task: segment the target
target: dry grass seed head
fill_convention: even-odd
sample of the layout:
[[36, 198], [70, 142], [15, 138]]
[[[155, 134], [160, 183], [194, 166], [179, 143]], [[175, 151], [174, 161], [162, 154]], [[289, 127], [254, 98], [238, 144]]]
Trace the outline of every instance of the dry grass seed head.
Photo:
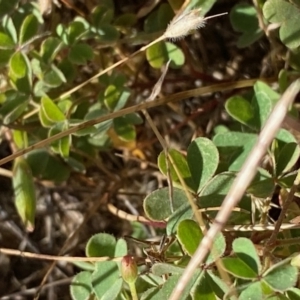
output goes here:
[[205, 26], [206, 22], [206, 20], [227, 14], [227, 12], [211, 16], [204, 18], [204, 17], [200, 15], [201, 8], [196, 8], [198, 9], [189, 10], [184, 12], [178, 16], [173, 19], [167, 28], [164, 34], [164, 38], [177, 39], [183, 38], [184, 37], [189, 34], [192, 30], [198, 29]]
[[187, 35], [193, 30], [205, 26], [204, 17], [200, 16], [199, 14], [201, 10], [202, 9], [195, 9], [184, 12], [178, 16], [173, 19], [167, 28], [164, 34], [165, 37], [168, 38], [174, 39], [178, 39], [182, 38]]

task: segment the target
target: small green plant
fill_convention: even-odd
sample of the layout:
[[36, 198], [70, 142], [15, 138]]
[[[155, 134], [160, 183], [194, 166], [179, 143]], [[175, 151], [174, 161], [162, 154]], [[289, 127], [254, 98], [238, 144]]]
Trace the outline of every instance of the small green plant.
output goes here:
[[[168, 187], [155, 190], [144, 199], [144, 211], [150, 222], [165, 221], [165, 234], [169, 237], [173, 237], [171, 245], [164, 240], [155, 253], [147, 251], [145, 257], [133, 257], [130, 261], [142, 262], [143, 266], [139, 267], [138, 277], [135, 281], [139, 299], [168, 299], [186, 265], [194, 254], [220, 207], [234, 179], [252, 148], [263, 125], [280, 96], [264, 83], [256, 82], [253, 94], [246, 97], [236, 96], [229, 98], [225, 105], [226, 110], [240, 125], [240, 130], [227, 128], [216, 128], [212, 141], [206, 138], [196, 138], [188, 147], [186, 156], [174, 149], [169, 149], [168, 153], [172, 159], [172, 163], [168, 162], [168, 157], [163, 151], [158, 158], [158, 165], [162, 173], [168, 176], [167, 168], [169, 163], [169, 175], [174, 186], [171, 195]], [[293, 244], [297, 244], [299, 239], [290, 240], [290, 245], [283, 246], [286, 241], [279, 239], [275, 247], [259, 250], [248, 238], [238, 237], [232, 242], [226, 242], [226, 233], [219, 233], [214, 242], [211, 253], [197, 270], [185, 290], [182, 299], [200, 299], [205, 295], [214, 299], [233, 299], [235, 295], [239, 295], [239, 299], [261, 299], [280, 295], [292, 300], [294, 295], [299, 294], [298, 290], [294, 288], [298, 275], [297, 267], [291, 265]], [[236, 210], [232, 212], [230, 219], [224, 229], [233, 231], [264, 230], [270, 223], [268, 212], [270, 208], [270, 198], [274, 193], [276, 187], [280, 186], [284, 197], [283, 191], [290, 190], [297, 175], [293, 168], [300, 155], [300, 149], [293, 135], [286, 130], [281, 129], [269, 150], [267, 163], [259, 171]], [[75, 277], [71, 289], [74, 299], [84, 299], [80, 297], [74, 297], [74, 291], [79, 284], [93, 286], [89, 293], [95, 293], [100, 300], [103, 295], [96, 294], [97, 286], [93, 285], [93, 276], [84, 276], [86, 270]], [[182, 179], [196, 206], [196, 212], [192, 209], [186, 193], [180, 181]], [[222, 272], [219, 268], [228, 273], [232, 282], [231, 286], [225, 284]], [[281, 246], [286, 248], [285, 258], [279, 261], [275, 260], [276, 255], [283, 252]], [[128, 288], [120, 283], [119, 293], [125, 296], [128, 292]], [[201, 213], [204, 227], [195, 222], [195, 215]], [[105, 239], [100, 238], [98, 249], [106, 249]], [[294, 218], [293, 212], [288, 212], [286, 220]], [[117, 256], [113, 250], [106, 254], [112, 258]], [[88, 250], [96, 237], [92, 237], [87, 245]], [[116, 278], [120, 278], [120, 271], [116, 267], [115, 272]], [[108, 262], [98, 262], [99, 270]], [[144, 272], [147, 261], [151, 268]], [[295, 229], [292, 234], [297, 234]], [[261, 251], [265, 251], [264, 257]], [[100, 254], [94, 256], [105, 256]], [[229, 248], [230, 252], [225, 251]]]
[[[51, 36], [49, 31], [39, 36], [39, 28], [44, 26], [44, 20], [37, 6], [32, 3], [20, 6], [17, 1], [8, 6], [2, 2], [3, 9], [7, 13], [2, 17], [0, 29], [0, 52], [2, 66], [7, 69], [7, 83], [1, 99], [0, 117], [4, 126], [11, 127], [13, 140], [16, 146], [14, 150], [24, 154], [29, 152], [25, 158], [32, 171], [29, 176], [43, 180], [48, 180], [59, 183], [68, 179], [72, 171], [84, 173], [86, 169], [84, 163], [85, 157], [77, 153], [86, 153], [90, 159], [96, 158], [98, 150], [106, 150], [123, 143], [134, 146], [136, 135], [136, 126], [144, 122], [139, 114], [134, 111], [100, 122], [95, 121], [120, 111], [128, 104], [133, 91], [124, 85], [128, 80], [126, 74], [115, 70], [108, 75], [109, 67], [76, 87], [76, 79], [85, 64], [101, 59], [100, 54], [96, 55], [91, 44], [95, 43], [108, 47], [118, 41], [121, 33], [137, 21], [132, 14], [123, 14], [114, 21], [115, 7], [113, 1], [109, 0], [94, 8], [91, 16], [87, 19], [77, 17], [67, 25], [57, 24], [55, 28], [56, 33]], [[184, 64], [184, 53], [174, 44], [162, 40], [179, 35], [171, 29], [183, 23], [182, 19], [169, 23], [174, 16], [170, 4], [161, 4], [161, 5], [144, 20], [144, 35], [166, 30], [164, 34], [147, 46], [141, 48], [140, 51], [146, 50], [146, 57], [151, 67], [159, 68], [170, 59], [170, 67], [176, 69]], [[200, 10], [194, 9], [192, 13], [195, 20], [204, 20], [199, 14]], [[31, 207], [36, 199], [28, 201], [28, 197], [24, 197], [23, 204]], [[90, 83], [91, 79], [98, 79], [98, 87], [94, 88]], [[87, 86], [78, 95], [73, 94], [82, 86]], [[50, 149], [37, 149], [43, 145], [50, 144]], [[125, 62], [139, 52], [138, 51], [120, 62]], [[208, 1], [208, 10], [215, 1]], [[193, 28], [185, 28], [187, 34]], [[195, 0], [189, 7], [197, 5]], [[22, 219], [25, 223], [33, 221]], [[28, 208], [32, 213], [36, 209]], [[28, 229], [33, 230], [33, 223]], [[155, 22], [158, 18], [163, 22]], [[186, 19], [190, 15], [185, 13]], [[38, 126], [38, 130], [31, 129]], [[24, 214], [20, 213], [24, 219]]]
[[[78, 263], [78, 266], [84, 270], [76, 275], [73, 279], [71, 286], [71, 294], [73, 299], [88, 299], [93, 293], [99, 299], [116, 299], [122, 290], [123, 280], [121, 277], [118, 263], [113, 261], [106, 261], [104, 262], [99, 262], [94, 264], [88, 263]], [[101, 233], [93, 236], [86, 245], [86, 253], [87, 257], [99, 257], [106, 256], [111, 258], [116, 257], [125, 256], [127, 253], [127, 246], [125, 240], [121, 239], [117, 241], [113, 236]]]
[[238, 47], [243, 48], [248, 46], [260, 39], [263, 35], [263, 30], [260, 28], [257, 16], [257, 12], [254, 6], [249, 4], [243, 3], [237, 3], [233, 8], [230, 13], [230, 19], [233, 29], [238, 32], [242, 34], [238, 39], [237, 44]]

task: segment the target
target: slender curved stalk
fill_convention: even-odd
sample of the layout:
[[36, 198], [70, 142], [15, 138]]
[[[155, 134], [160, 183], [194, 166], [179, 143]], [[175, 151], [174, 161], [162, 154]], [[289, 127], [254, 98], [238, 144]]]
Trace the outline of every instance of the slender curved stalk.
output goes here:
[[129, 283], [130, 290], [131, 294], [132, 300], [138, 300], [138, 298], [136, 288], [135, 283]]

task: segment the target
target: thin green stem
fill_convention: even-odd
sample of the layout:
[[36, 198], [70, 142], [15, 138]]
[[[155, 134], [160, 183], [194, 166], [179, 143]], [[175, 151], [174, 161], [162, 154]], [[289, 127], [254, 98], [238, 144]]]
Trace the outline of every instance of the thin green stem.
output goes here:
[[136, 288], [134, 281], [133, 283], [128, 283], [129, 285], [132, 298], [132, 300], [138, 300], [138, 298]]

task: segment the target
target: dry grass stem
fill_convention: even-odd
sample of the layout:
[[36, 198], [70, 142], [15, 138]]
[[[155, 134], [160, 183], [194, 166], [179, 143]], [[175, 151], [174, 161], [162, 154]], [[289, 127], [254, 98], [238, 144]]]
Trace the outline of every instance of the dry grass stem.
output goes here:
[[48, 145], [57, 140], [74, 133], [80, 130], [111, 119], [126, 115], [132, 113], [166, 104], [169, 102], [178, 101], [191, 97], [203, 95], [217, 91], [219, 92], [234, 89], [249, 87], [253, 86], [257, 79], [253, 79], [249, 80], [246, 80], [217, 84], [194, 89], [187, 91], [180, 92], [166, 97], [159, 98], [156, 100], [135, 105], [92, 120], [87, 121], [66, 130], [50, 137], [26, 148], [16, 152], [0, 160], [0, 166], [35, 149], [42, 148]]
[[109, 261], [107, 260], [114, 261], [121, 261], [122, 257], [113, 257], [115, 258], [107, 257], [77, 257], [59, 256], [40, 254], [22, 251], [13, 249], [1, 248], [0, 249], [0, 253], [7, 255], [13, 256], [17, 256], [27, 258], [41, 260], [49, 260], [55, 262], [60, 261], [71, 262], [71, 263], [76, 261], [89, 262], [94, 262]]

